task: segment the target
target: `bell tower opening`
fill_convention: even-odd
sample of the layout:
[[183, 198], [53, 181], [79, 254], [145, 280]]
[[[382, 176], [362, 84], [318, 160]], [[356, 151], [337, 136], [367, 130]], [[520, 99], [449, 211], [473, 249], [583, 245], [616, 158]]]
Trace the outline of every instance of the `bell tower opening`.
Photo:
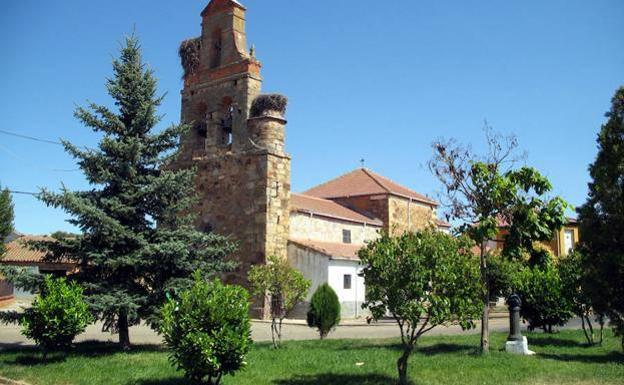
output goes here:
[[222, 48], [223, 44], [222, 37], [222, 32], [220, 28], [213, 30], [211, 37], [212, 43], [210, 57], [210, 69], [218, 68], [221, 64], [222, 56]]
[[235, 109], [233, 104], [233, 100], [230, 96], [225, 96], [222, 100], [220, 104], [220, 114], [221, 118], [219, 124], [218, 140], [218, 144], [223, 147], [231, 146], [233, 137], [233, 127], [234, 113]]

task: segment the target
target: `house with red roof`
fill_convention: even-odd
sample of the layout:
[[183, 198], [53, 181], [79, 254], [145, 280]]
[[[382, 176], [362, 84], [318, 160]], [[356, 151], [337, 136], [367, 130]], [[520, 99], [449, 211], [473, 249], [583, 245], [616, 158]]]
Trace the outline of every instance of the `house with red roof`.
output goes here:
[[[57, 277], [64, 276], [76, 269], [76, 263], [70, 261], [54, 262], [50, 262], [46, 260], [46, 253], [31, 246], [29, 242], [46, 241], [54, 240], [50, 236], [27, 235], [15, 233], [4, 240], [7, 252], [0, 259], [0, 265], [5, 265], [25, 269], [34, 273], [47, 274], [52, 275]], [[0, 277], [0, 303], [7, 302], [17, 298], [29, 298], [33, 296], [33, 293], [13, 287], [10, 283]]]

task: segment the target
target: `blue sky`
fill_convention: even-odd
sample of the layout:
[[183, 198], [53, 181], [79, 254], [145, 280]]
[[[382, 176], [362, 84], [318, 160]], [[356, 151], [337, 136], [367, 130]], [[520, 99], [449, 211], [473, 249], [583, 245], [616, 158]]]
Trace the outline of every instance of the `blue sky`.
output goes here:
[[[358, 167], [362, 157], [367, 167], [419, 192], [434, 196], [440, 187], [426, 168], [432, 140], [452, 137], [482, 149], [484, 118], [498, 131], [516, 134], [530, 164], [551, 178], [556, 192], [577, 206], [585, 200], [588, 179], [587, 166], [596, 154], [595, 138], [615, 89], [624, 83], [624, 2], [620, 0], [481, 1], [402, 1], [342, 0], [338, 1], [242, 0], [248, 9], [248, 41], [256, 45], [256, 55], [263, 63], [264, 91], [285, 93], [289, 98], [287, 147], [292, 156], [292, 191], [300, 191]], [[76, 105], [87, 102], [110, 103], [103, 80], [111, 74], [111, 58], [117, 55], [120, 40], [135, 28], [141, 40], [145, 59], [156, 72], [160, 90], [168, 93], [160, 112], [165, 114], [164, 124], [179, 121], [181, 73], [177, 52], [179, 41], [200, 34], [200, 13], [208, 0], [178, 1], [93, 1], [71, 0], [58, 1], [4, 0], [0, 21], [0, 129], [53, 140], [63, 137], [78, 144], [93, 145], [97, 139], [91, 131], [79, 125], [72, 115]], [[72, 170], [77, 165], [59, 146], [0, 135], [0, 184], [15, 190], [36, 191], [40, 186], [58, 190], [62, 183], [76, 189], [87, 187], [81, 174]], [[46, 207], [30, 196], [14, 195], [17, 230], [28, 233], [45, 233], [60, 229], [71, 230], [64, 212]]]

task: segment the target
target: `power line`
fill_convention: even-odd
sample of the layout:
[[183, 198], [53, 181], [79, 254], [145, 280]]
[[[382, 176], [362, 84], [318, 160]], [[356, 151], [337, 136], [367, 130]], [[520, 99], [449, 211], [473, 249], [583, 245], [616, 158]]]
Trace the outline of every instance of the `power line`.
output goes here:
[[7, 135], [21, 138], [36, 141], [45, 143], [58, 145], [62, 146], [63, 145], [61, 142], [44, 139], [34, 137], [17, 133], [12, 132], [0, 129], [0, 133]]
[[57, 172], [73, 172], [81, 170], [77, 168], [73, 169], [65, 169], [51, 168], [44, 166], [42, 166], [22, 157], [1, 144], [0, 149], [9, 155], [21, 162], [25, 163], [43, 170]]
[[26, 192], [24, 191], [8, 190], [11, 194], [29, 195], [34, 196], [39, 196], [40, 194], [41, 193]]

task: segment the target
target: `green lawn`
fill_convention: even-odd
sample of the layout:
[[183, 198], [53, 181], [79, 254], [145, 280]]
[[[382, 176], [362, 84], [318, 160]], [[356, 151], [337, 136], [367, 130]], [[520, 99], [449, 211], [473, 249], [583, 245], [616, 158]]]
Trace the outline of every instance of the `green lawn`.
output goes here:
[[[502, 334], [493, 334], [492, 339], [493, 352], [486, 358], [475, 354], [479, 339], [477, 335], [463, 336], [423, 337], [418, 352], [411, 357], [409, 372], [415, 384], [490, 384], [494, 385], [513, 384], [624, 384], [624, 355], [620, 350], [619, 339], [609, 336], [602, 347], [585, 347], [581, 331], [565, 331], [555, 335], [529, 334], [530, 347], [539, 354], [532, 357], [513, 356], [500, 351], [506, 336]], [[225, 385], [371, 385], [394, 384], [396, 374], [395, 363], [399, 353], [396, 340], [326, 340], [318, 341], [286, 342], [282, 350], [274, 351], [266, 344], [256, 344], [248, 359], [249, 365], [242, 373], [224, 380]], [[49, 363], [41, 363], [40, 354], [33, 350], [18, 349], [0, 352], [0, 375], [29, 382], [36, 385], [56, 384], [61, 385], [83, 384], [122, 385], [176, 385], [185, 384], [181, 373], [174, 370], [167, 360], [167, 352], [158, 347], [137, 347], [127, 353], [120, 352], [113, 345], [95, 344], [81, 344], [64, 360], [54, 356]]]

